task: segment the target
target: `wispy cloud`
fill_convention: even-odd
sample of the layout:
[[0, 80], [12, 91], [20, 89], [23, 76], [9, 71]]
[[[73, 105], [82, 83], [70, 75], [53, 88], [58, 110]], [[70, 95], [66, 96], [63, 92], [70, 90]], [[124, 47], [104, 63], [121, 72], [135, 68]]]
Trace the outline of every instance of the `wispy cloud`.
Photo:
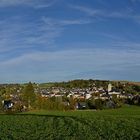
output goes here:
[[20, 6], [18, 5], [24, 6], [28, 6], [33, 7], [38, 9], [39, 8], [44, 8], [52, 6], [55, 2], [57, 0], [46, 0], [45, 2], [42, 0], [0, 0], [0, 7], [4, 7], [15, 6]]
[[63, 27], [61, 26], [73, 25], [88, 24], [92, 22], [91, 20], [87, 19], [70, 19], [72, 20], [66, 19], [57, 19], [59, 20], [46, 17], [43, 17], [42, 20], [48, 25], [56, 26], [59, 27], [57, 26], [61, 27], [59, 26]]
[[64, 27], [71, 25], [87, 24], [91, 22], [90, 20], [78, 19], [68, 20], [70, 19], [59, 19], [57, 20], [52, 18], [44, 17], [35, 21], [31, 22], [24, 20], [24, 21], [19, 17], [10, 17], [12, 18], [5, 19], [0, 22], [0, 31], [1, 29], [0, 36], [0, 53], [7, 52], [14, 50], [18, 51], [23, 49], [26, 50], [38, 50], [39, 46], [40, 47], [43, 49], [53, 46], [55, 46], [55, 39], [59, 37], [60, 37], [64, 30]]
[[136, 52], [138, 51], [139, 53], [140, 49], [140, 42], [136, 42], [126, 41], [117, 41], [119, 42], [114, 42], [113, 45], [115, 47], [122, 48], [120, 49], [126, 50], [127, 48], [127, 51]]
[[[54, 80], [59, 80], [60, 76], [62, 80], [66, 80], [72, 76], [73, 74], [76, 77], [80, 76], [80, 78], [85, 78], [85, 74], [89, 78], [93, 76], [99, 78], [107, 77], [111, 79], [115, 79], [122, 73], [129, 71], [130, 67], [134, 71], [140, 66], [138, 65], [140, 57], [139, 52], [127, 52], [124, 50], [122, 50], [106, 49], [106, 53], [103, 49], [96, 48], [92, 48], [94, 49], [75, 49], [67, 50], [52, 52], [36, 52], [24, 54], [20, 56], [13, 58], [14, 59], [4, 61], [0, 63], [0, 68], [1, 66], [0, 72], [3, 73], [8, 73], [12, 73], [11, 77], [12, 76], [14, 76], [15, 81], [20, 81], [21, 76], [23, 81], [24, 80], [32, 80], [32, 79], [36, 81], [40, 79], [40, 77], [42, 81], [45, 81], [46, 79], [56, 81]], [[133, 74], [132, 72], [128, 77], [132, 78]], [[138, 70], [135, 76], [135, 78], [139, 75]], [[83, 76], [78, 74], [83, 73]], [[25, 74], [26, 71], [28, 71], [28, 75], [27, 73]], [[112, 73], [117, 73], [112, 75], [111, 76]], [[25, 77], [21, 75], [26, 75]], [[15, 71], [16, 68], [16, 73]], [[123, 76], [122, 79], [124, 78]]]
[[103, 9], [92, 8], [84, 6], [82, 6], [70, 5], [70, 8], [77, 10], [84, 13], [88, 16], [92, 17], [96, 17], [100, 19], [103, 18], [101, 19], [106, 18], [111, 18], [126, 19], [130, 19], [135, 21], [138, 22], [140, 21], [140, 15], [137, 15], [132, 12], [134, 12], [133, 8], [128, 8], [120, 10], [114, 10], [110, 11]]
[[[122, 8], [121, 10], [113, 3], [110, 8], [105, 8], [110, 4], [102, 0], [96, 0], [95, 8], [89, 0], [83, 7], [81, 2], [79, 1], [68, 7], [64, 7], [70, 4], [66, 1], [63, 6], [58, 0], [0, 0], [0, 7], [4, 14], [1, 15], [0, 24], [0, 71], [1, 75], [0, 82], [15, 80], [14, 81], [29, 81], [31, 80], [38, 81], [65, 80], [78, 77], [83, 78], [87, 77], [92, 78], [92, 76], [96, 78], [117, 79], [118, 77], [121, 79], [138, 79], [140, 66], [139, 63], [140, 57], [139, 52], [140, 54], [139, 28], [133, 25], [137, 25], [131, 21], [139, 22], [140, 20], [139, 12], [137, 12], [132, 8]], [[101, 7], [97, 6], [97, 1], [103, 3]], [[130, 7], [130, 2], [125, 5]], [[25, 13], [21, 11], [24, 10], [26, 9]], [[77, 3], [77, 6], [73, 5]]]
[[81, 11], [89, 15], [90, 16], [95, 16], [103, 13], [102, 12], [102, 11], [98, 9], [94, 9], [83, 6], [80, 6], [76, 5], [78, 6], [74, 5], [70, 5], [71, 8]]
[[0, 31], [1, 29], [0, 36], [0, 53], [9, 53], [13, 52], [14, 53], [19, 51], [23, 53], [29, 51], [41, 49], [46, 48], [46, 49], [49, 47], [54, 46], [55, 39], [60, 36], [61, 32], [61, 29], [50, 23], [48, 23], [48, 24], [41, 20], [33, 21], [34, 22], [29, 22], [25, 20], [23, 21], [20, 17], [16, 18], [12, 17], [13, 18], [4, 19], [4, 20], [0, 22]]
[[133, 3], [140, 2], [140, 0], [129, 0]]

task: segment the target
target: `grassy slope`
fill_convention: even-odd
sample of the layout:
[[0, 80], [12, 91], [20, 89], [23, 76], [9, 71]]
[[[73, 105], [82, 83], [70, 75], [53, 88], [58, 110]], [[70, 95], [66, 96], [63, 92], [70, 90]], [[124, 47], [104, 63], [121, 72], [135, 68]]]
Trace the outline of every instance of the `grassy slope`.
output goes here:
[[83, 117], [94, 117], [98, 116], [97, 117], [101, 116], [101, 117], [105, 116], [110, 117], [108, 116], [113, 117], [135, 117], [140, 118], [140, 107], [136, 106], [128, 106], [126, 105], [121, 108], [116, 109], [100, 110], [85, 110], [69, 111], [63, 112], [65, 111], [50, 111], [40, 110], [36, 110], [24, 113], [22, 114], [27, 114], [42, 115], [47, 115], [62, 116], [68, 116]]
[[140, 136], [140, 108], [135, 106], [125, 106], [125, 107], [118, 109], [114, 110], [92, 111], [69, 111], [65, 112], [51, 111], [34, 111], [22, 114], [12, 115], [0, 115], [0, 138], [5, 140], [6, 139], [15, 139], [13, 140], [23, 139], [30, 140], [35, 139], [37, 140], [42, 139], [42, 140], [46, 139], [65, 140], [65, 139], [70, 140], [89, 140], [93, 139], [98, 140], [117, 140], [115, 139], [124, 140], [138, 140]]

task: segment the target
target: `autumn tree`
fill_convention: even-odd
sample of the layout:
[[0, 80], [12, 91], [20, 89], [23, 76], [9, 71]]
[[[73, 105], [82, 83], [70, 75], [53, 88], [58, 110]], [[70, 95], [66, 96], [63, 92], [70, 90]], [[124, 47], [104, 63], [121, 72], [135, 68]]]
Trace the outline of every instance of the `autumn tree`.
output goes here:
[[34, 92], [34, 88], [31, 82], [30, 81], [27, 85], [27, 87], [26, 85], [23, 91], [23, 99], [29, 110], [30, 108], [31, 110], [31, 106], [32, 108], [34, 104], [36, 99], [36, 96]]
[[72, 95], [71, 95], [69, 99], [70, 106], [69, 104], [70, 109], [74, 110], [76, 106], [76, 102]]

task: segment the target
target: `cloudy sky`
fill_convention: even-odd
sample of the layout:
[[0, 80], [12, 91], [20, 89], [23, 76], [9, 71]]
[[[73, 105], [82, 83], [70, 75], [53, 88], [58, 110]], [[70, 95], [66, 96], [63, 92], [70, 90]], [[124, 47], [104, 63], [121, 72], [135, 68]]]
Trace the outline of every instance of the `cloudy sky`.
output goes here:
[[0, 0], [0, 83], [19, 82], [26, 82], [31, 81], [38, 82], [61, 81], [65, 81], [73, 79], [86, 79], [91, 78], [96, 79], [119, 80], [127, 80], [140, 81], [140, 7], [140, 0]]

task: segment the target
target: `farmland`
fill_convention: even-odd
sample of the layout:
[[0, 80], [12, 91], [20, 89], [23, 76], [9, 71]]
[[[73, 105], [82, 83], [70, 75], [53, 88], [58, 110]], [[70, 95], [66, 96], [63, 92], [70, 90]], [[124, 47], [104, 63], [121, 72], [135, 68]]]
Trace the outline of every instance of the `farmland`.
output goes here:
[[61, 140], [65, 139], [70, 140], [86, 140], [90, 139], [101, 140], [99, 139], [108, 140], [115, 140], [113, 139], [126, 140], [139, 139], [140, 135], [140, 108], [135, 106], [131, 106], [129, 107], [125, 107], [118, 109], [113, 110], [93, 111], [66, 111], [68, 112], [53, 111], [47, 112], [49, 111], [33, 111], [26, 113], [7, 115], [9, 114], [1, 114], [0, 117], [0, 136], [1, 140], [13, 140], [11, 139], [17, 140], [21, 139], [20, 140], [24, 139], [28, 140], [50, 139]]

